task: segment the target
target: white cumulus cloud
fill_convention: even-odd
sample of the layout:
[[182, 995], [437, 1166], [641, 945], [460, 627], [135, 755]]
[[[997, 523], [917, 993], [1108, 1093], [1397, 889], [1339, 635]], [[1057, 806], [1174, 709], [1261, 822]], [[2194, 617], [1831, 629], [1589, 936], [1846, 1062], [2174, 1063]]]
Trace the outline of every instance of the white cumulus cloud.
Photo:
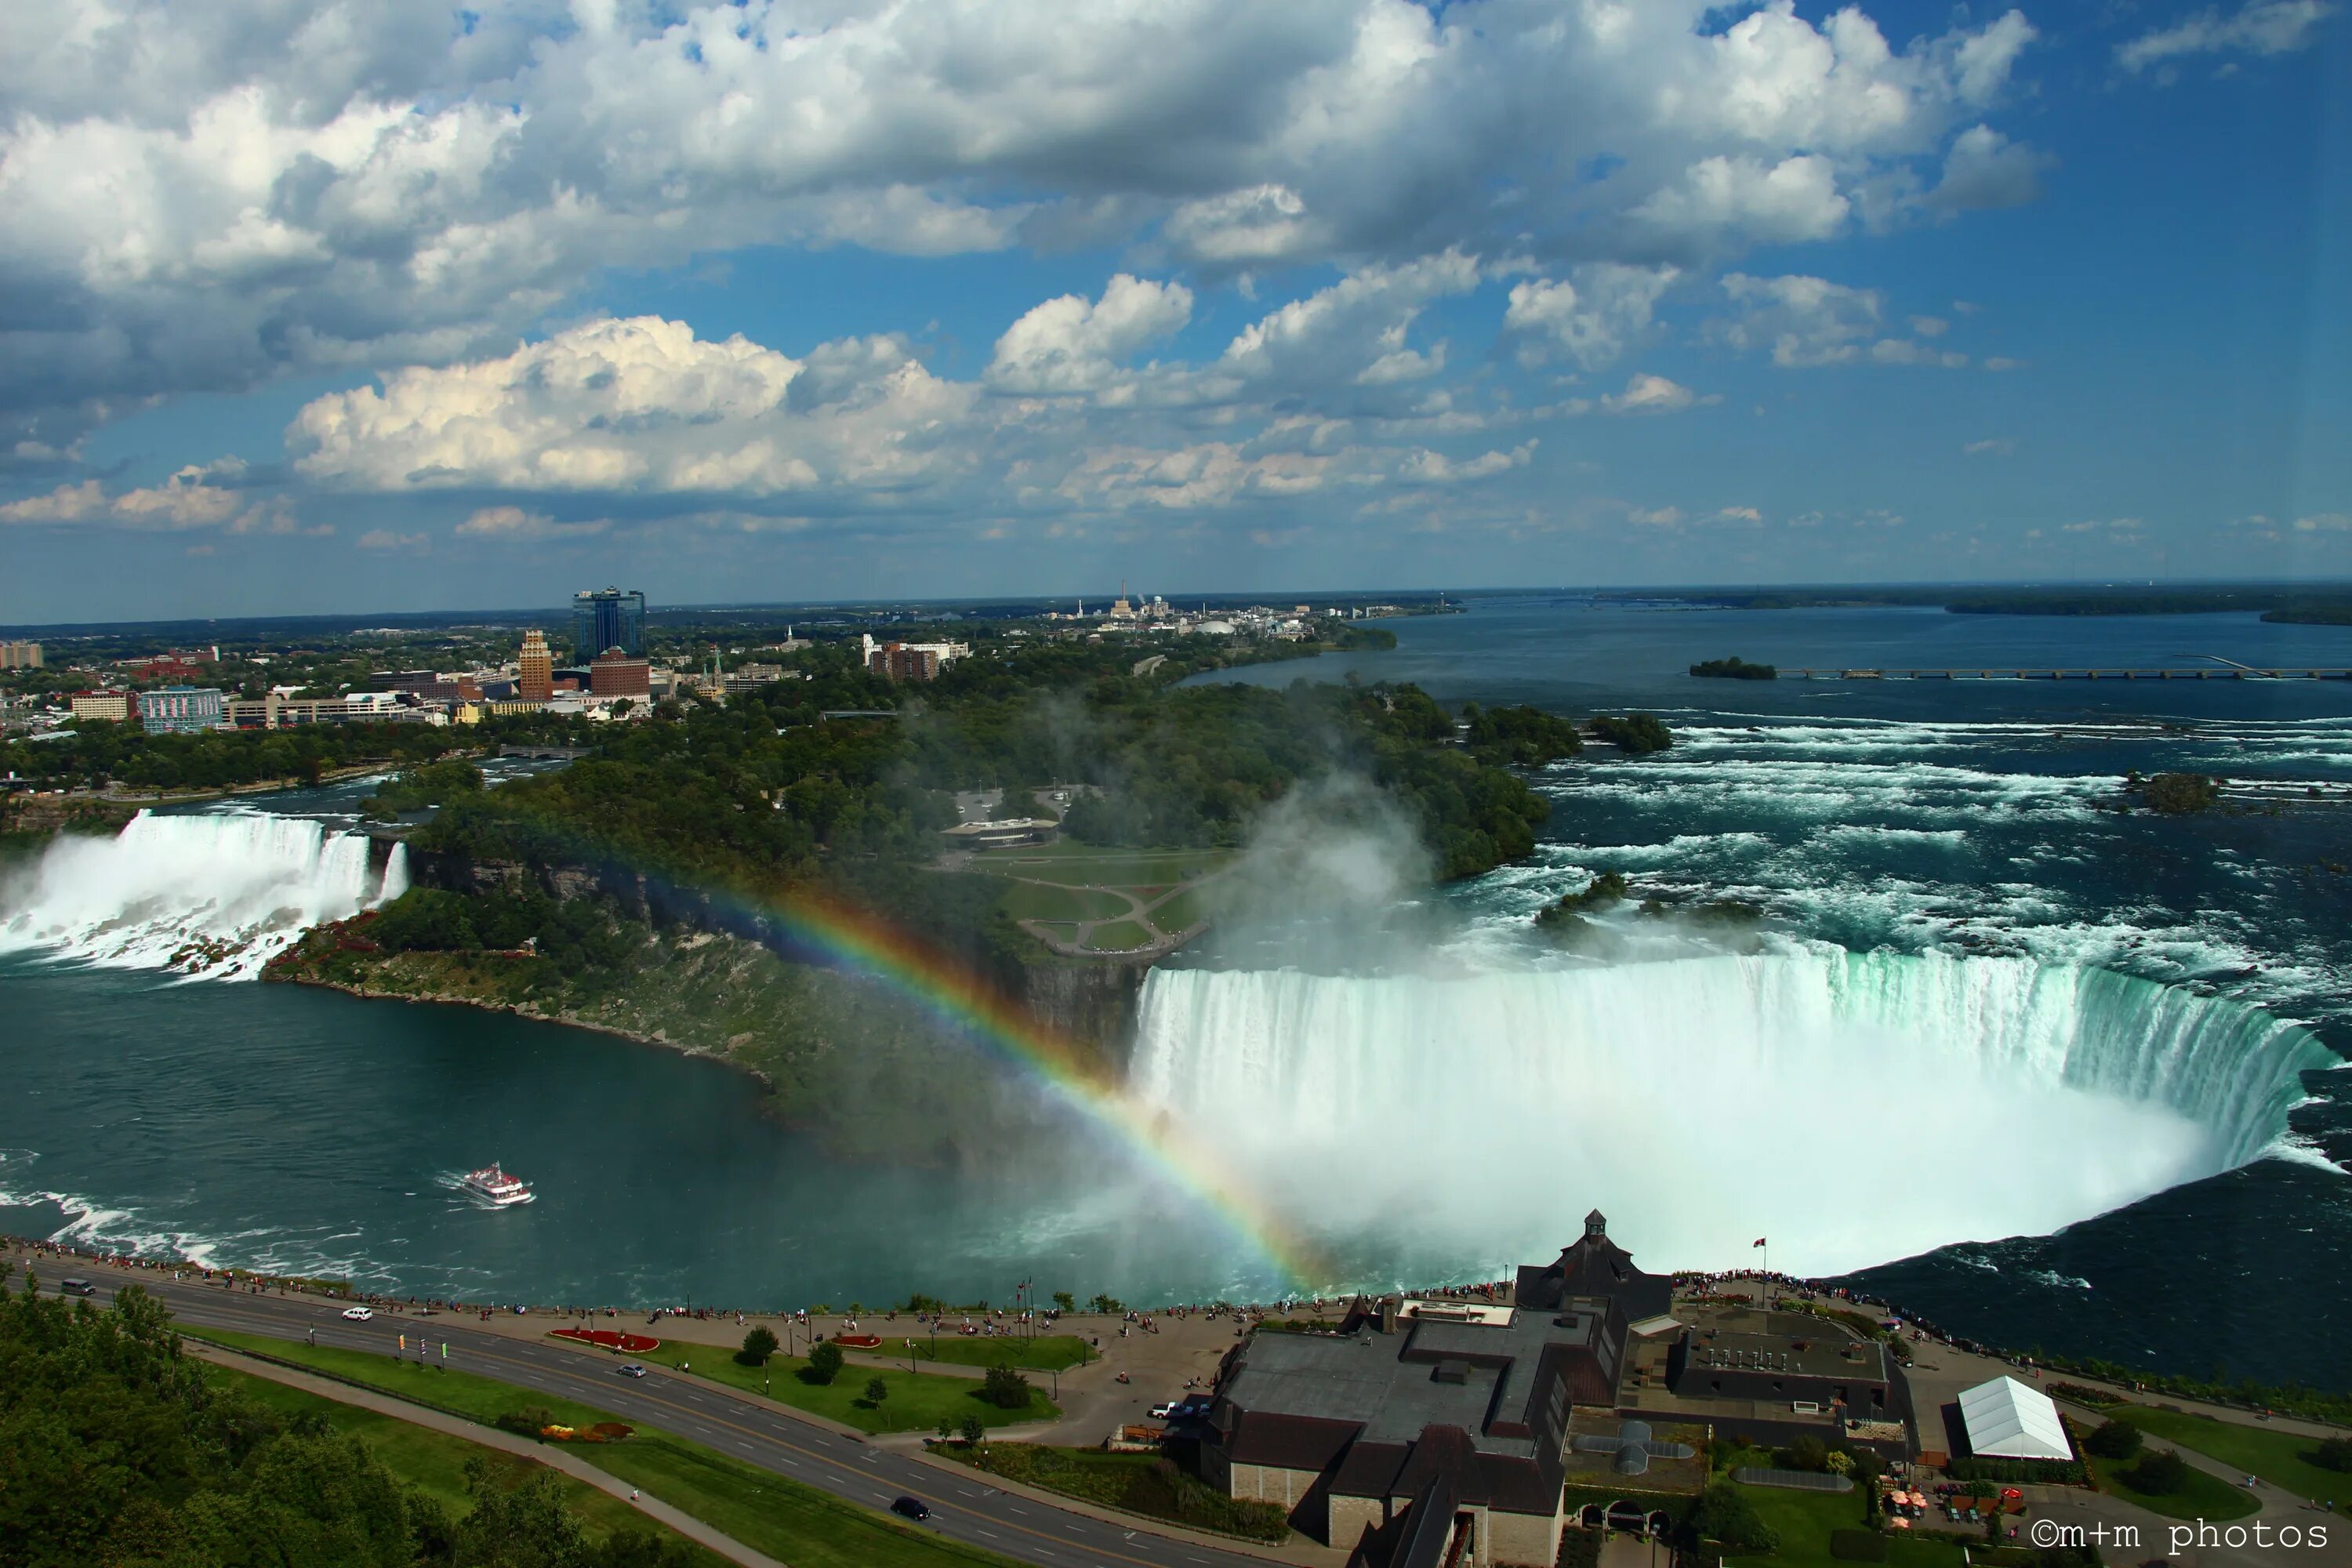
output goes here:
[[[751, 246], [856, 246], [916, 254], [1099, 245], [1213, 270], [1294, 264], [1399, 267], [1446, 248], [1641, 266], [1840, 233], [1858, 184], [1925, 165], [1954, 131], [1998, 110], [2033, 31], [2016, 11], [1894, 45], [1858, 6], [1813, 22], [1773, 0], [1723, 28], [1706, 0], [1542, 5], [1492, 0], [1437, 10], [1408, 0], [1106, 0], [1079, 7], [1026, 0], [832, 5], [688, 0], [670, 5], [488, 0], [457, 11], [353, 0], [59, 1], [0, 11], [0, 270], [11, 305], [0, 334], [0, 451], [68, 452], [79, 432], [158, 395], [246, 387], [286, 372], [476, 362], [550, 321], [610, 268], [661, 268]], [[2281, 36], [2273, 0], [2214, 26], [2253, 41]], [[1607, 178], [1563, 181], [1559, 171], [1601, 163]]]

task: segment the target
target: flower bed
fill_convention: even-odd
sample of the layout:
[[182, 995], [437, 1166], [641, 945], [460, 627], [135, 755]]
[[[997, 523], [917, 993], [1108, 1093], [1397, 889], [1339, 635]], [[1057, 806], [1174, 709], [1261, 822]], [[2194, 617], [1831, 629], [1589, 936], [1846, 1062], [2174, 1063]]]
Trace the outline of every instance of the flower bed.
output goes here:
[[851, 1334], [847, 1335], [835, 1335], [832, 1342], [845, 1349], [864, 1350], [876, 1350], [880, 1348], [884, 1342], [881, 1336], [868, 1334]]
[[658, 1339], [618, 1331], [564, 1328], [551, 1331], [552, 1336], [565, 1338], [622, 1353], [645, 1353], [658, 1348], [661, 1342]]

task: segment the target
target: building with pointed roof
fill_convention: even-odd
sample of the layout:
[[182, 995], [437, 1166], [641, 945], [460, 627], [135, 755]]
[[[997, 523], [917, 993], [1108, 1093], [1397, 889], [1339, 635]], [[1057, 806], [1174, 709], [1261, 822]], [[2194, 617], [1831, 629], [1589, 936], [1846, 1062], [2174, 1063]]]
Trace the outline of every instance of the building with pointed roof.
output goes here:
[[1596, 1207], [1585, 1215], [1583, 1235], [1549, 1266], [1523, 1266], [1518, 1269], [1513, 1298], [1519, 1305], [1549, 1308], [1577, 1296], [1601, 1296], [1621, 1302], [1631, 1322], [1642, 1322], [1670, 1314], [1673, 1286], [1671, 1276], [1646, 1275], [1634, 1265], [1632, 1254], [1608, 1237], [1605, 1216]]
[[1646, 1461], [1646, 1430], [1628, 1439], [1615, 1413], [1639, 1314], [1666, 1328], [1672, 1280], [1643, 1274], [1608, 1237], [1598, 1212], [1555, 1265], [1520, 1269], [1521, 1290], [1508, 1304], [1445, 1298], [1361, 1300], [1338, 1333], [1259, 1332], [1228, 1360], [1202, 1446], [1202, 1475], [1232, 1496], [1282, 1505], [1299, 1529], [1335, 1546], [1362, 1547], [1388, 1568], [1420, 1563], [1423, 1551], [1465, 1568], [1553, 1563], [1559, 1552], [1572, 1423], [1609, 1435], [1612, 1464], [1630, 1440]]

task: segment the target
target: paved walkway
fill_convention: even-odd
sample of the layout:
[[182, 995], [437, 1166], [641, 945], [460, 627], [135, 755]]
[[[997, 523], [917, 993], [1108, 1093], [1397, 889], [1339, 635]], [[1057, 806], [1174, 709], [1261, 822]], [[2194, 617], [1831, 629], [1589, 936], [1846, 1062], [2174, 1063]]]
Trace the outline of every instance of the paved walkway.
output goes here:
[[199, 1341], [184, 1342], [195, 1356], [349, 1405], [386, 1415], [543, 1464], [630, 1504], [649, 1519], [746, 1568], [786, 1568], [785, 1564], [717, 1531], [700, 1520], [637, 1489], [559, 1446], [541, 1443], [374, 1393], [254, 1358]]

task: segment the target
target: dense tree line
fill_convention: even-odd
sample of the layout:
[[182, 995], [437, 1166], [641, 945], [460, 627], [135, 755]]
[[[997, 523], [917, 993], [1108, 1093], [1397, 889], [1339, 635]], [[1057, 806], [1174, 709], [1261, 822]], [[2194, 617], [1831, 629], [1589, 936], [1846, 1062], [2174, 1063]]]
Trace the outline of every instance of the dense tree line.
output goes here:
[[1672, 743], [1671, 731], [1656, 715], [1637, 712], [1625, 715], [1598, 715], [1591, 722], [1591, 732], [1598, 738], [1614, 743], [1629, 755], [1645, 754], [1668, 749]]
[[1526, 705], [1484, 710], [1474, 702], [1465, 705], [1463, 714], [1464, 742], [1474, 756], [1486, 763], [1534, 767], [1580, 754], [1582, 742], [1574, 721]]
[[136, 1287], [125, 1287], [108, 1309], [12, 1290], [0, 1279], [0, 1563], [39, 1568], [237, 1568], [268, 1563], [344, 1568], [678, 1568], [693, 1559], [682, 1543], [633, 1531], [593, 1544], [550, 1475], [502, 1491], [479, 1460], [469, 1471], [471, 1508], [460, 1518], [398, 1479], [358, 1437], [336, 1436], [322, 1415], [285, 1417], [217, 1385], [183, 1348], [161, 1306]]
[[483, 743], [480, 732], [411, 723], [373, 723], [305, 726], [274, 731], [226, 731], [147, 735], [139, 724], [85, 721], [76, 724], [70, 740], [11, 741], [0, 745], [0, 772], [12, 772], [43, 788], [98, 787], [111, 783], [140, 790], [194, 791], [281, 781], [315, 782], [328, 771], [369, 763], [400, 765], [427, 761]]
[[[928, 686], [894, 686], [827, 649], [804, 658], [804, 678], [713, 703], [666, 706], [647, 723], [602, 729], [600, 752], [561, 772], [448, 800], [416, 846], [472, 859], [550, 864], [607, 855], [676, 879], [768, 894], [813, 881], [887, 907], [934, 908], [940, 879], [919, 876], [954, 817], [944, 792], [1067, 784], [1092, 786], [1066, 824], [1074, 837], [1104, 844], [1183, 847], [1239, 844], [1255, 815], [1307, 775], [1358, 771], [1396, 795], [1419, 819], [1448, 875], [1465, 875], [1528, 852], [1546, 803], [1496, 761], [1569, 754], [1573, 727], [1528, 710], [1504, 710], [1478, 754], [1457, 748], [1454, 718], [1415, 687], [1170, 685], [1162, 670], [1132, 675], [1133, 648], [1048, 642], [960, 663]], [[896, 718], [824, 718], [824, 714], [882, 710]]]

